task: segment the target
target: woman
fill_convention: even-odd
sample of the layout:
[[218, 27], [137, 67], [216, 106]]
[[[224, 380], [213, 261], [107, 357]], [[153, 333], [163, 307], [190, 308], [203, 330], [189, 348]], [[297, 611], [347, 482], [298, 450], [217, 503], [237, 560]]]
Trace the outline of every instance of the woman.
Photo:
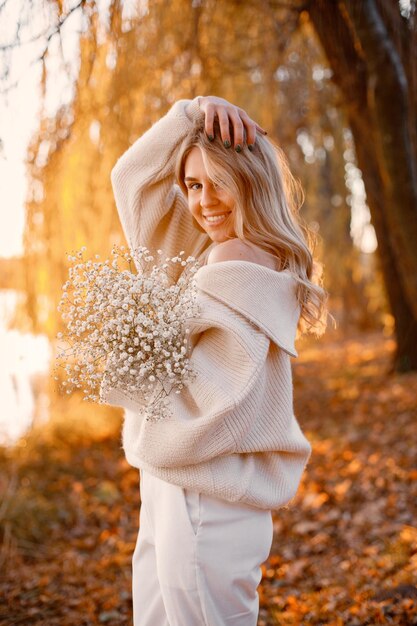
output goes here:
[[293, 412], [291, 356], [297, 356], [294, 344], [297, 326], [323, 331], [326, 293], [313, 279], [313, 258], [309, 246], [309, 233], [296, 214], [297, 188], [281, 151], [264, 136], [265, 132], [243, 110], [221, 98], [199, 96], [191, 100], [181, 100], [128, 149], [112, 170], [112, 181], [119, 215], [130, 247], [162, 248], [168, 257], [180, 252], [197, 257], [203, 265], [195, 275], [201, 315], [190, 324], [191, 365], [198, 375], [171, 402], [173, 418], [151, 423], [141, 418], [140, 406], [115, 389], [107, 398], [108, 403], [124, 407], [123, 446], [129, 463], [140, 469], [141, 483], [140, 529], [133, 559], [133, 605], [135, 626], [256, 626], [259, 608], [258, 586], [261, 579], [261, 564], [268, 558], [273, 538], [272, 512], [293, 499], [312, 449]]

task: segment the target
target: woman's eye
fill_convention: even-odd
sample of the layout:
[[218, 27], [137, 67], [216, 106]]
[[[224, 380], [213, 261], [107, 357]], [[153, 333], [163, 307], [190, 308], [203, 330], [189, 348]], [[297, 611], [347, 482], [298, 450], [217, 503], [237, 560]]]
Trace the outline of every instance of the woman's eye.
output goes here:
[[[189, 185], [188, 189], [195, 190], [196, 187], [200, 188], [202, 186], [201, 183], [191, 183], [193, 184]], [[215, 189], [222, 189], [222, 187], [218, 184], [213, 182], [211, 186]]]

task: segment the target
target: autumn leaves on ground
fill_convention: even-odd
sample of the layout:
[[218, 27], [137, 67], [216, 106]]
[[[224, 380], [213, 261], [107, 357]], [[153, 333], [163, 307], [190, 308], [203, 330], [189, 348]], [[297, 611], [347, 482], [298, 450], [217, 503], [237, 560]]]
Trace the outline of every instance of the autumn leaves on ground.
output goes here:
[[[345, 339], [324, 338], [316, 342], [299, 342], [299, 359], [293, 359], [295, 412], [314, 449], [295, 501], [274, 514], [275, 536], [271, 554], [264, 566], [260, 595], [259, 626], [321, 624], [358, 626], [380, 624], [417, 625], [417, 448], [416, 373], [402, 375], [388, 373], [395, 342], [376, 333]], [[39, 426], [14, 449], [1, 452], [1, 489], [6, 495], [0, 507], [1, 537], [0, 624], [64, 626], [106, 624], [112, 626], [131, 624], [131, 556], [137, 532], [140, 502], [137, 471], [126, 465], [120, 445], [120, 414], [98, 406], [85, 421], [86, 404], [68, 400], [50, 425]]]

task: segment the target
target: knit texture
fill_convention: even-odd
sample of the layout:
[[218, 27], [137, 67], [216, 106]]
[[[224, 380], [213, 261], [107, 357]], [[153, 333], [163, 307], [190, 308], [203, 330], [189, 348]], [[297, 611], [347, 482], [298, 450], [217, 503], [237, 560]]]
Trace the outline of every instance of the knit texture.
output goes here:
[[[180, 393], [169, 396], [173, 416], [159, 422], [148, 422], [143, 417], [140, 405], [117, 389], [111, 389], [105, 399], [107, 403], [124, 408], [123, 445], [128, 462], [168, 482], [227, 500], [266, 509], [278, 509], [294, 498], [312, 447], [302, 432], [293, 410], [293, 388], [290, 356], [298, 357], [294, 344], [300, 310], [295, 293], [295, 282], [288, 271], [278, 272], [250, 261], [232, 260], [202, 266], [194, 275], [200, 312], [190, 323], [191, 366], [196, 375]], [[119, 214], [129, 246], [159, 247], [174, 257], [181, 249], [205, 263], [212, 240], [194, 228], [185, 198], [174, 180], [175, 149], [189, 130], [195, 117], [199, 115], [198, 97], [193, 100], [180, 100], [119, 159], [112, 172], [112, 181]]]

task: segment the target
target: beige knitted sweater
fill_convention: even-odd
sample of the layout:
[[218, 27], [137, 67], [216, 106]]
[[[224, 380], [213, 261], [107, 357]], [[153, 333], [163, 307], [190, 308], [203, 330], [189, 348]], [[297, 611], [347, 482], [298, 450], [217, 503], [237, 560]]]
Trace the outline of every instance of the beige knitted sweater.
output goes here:
[[[311, 446], [301, 430], [293, 411], [293, 392], [290, 356], [297, 356], [294, 342], [300, 311], [295, 295], [295, 282], [287, 271], [279, 272], [248, 261], [232, 260], [202, 266], [195, 274], [200, 315], [190, 322], [191, 365], [196, 375], [179, 394], [170, 394], [173, 417], [157, 422], [148, 422], [141, 416], [141, 406], [115, 388], [105, 398], [107, 403], [124, 408], [123, 445], [128, 463], [171, 483], [234, 502], [240, 502], [264, 509], [276, 509], [288, 503], [296, 493], [303, 471], [311, 453]], [[162, 249], [172, 257], [182, 250], [197, 257], [204, 264], [211, 243], [209, 236], [194, 229], [185, 196], [174, 182], [174, 166], [176, 150], [199, 112], [198, 97], [193, 100], [180, 100], [124, 153], [112, 170], [112, 182], [119, 214], [129, 245]]]

